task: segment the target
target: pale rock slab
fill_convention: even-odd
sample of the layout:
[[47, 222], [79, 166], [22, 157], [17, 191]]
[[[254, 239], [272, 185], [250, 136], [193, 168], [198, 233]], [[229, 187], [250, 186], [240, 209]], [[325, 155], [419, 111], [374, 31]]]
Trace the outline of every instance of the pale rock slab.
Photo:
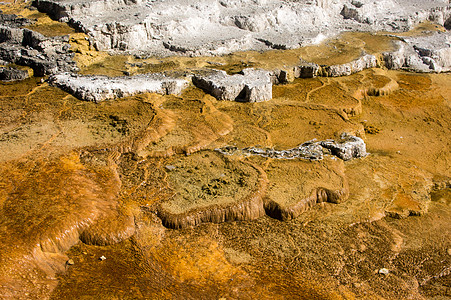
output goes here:
[[355, 60], [348, 63], [329, 66], [325, 68], [327, 75], [331, 77], [346, 76], [356, 73], [369, 68], [373, 68], [377, 66], [377, 58], [373, 55], [366, 54]]
[[323, 159], [325, 154], [331, 154], [345, 161], [357, 158], [362, 158], [368, 155], [365, 142], [360, 138], [347, 133], [343, 133], [338, 141], [331, 139], [323, 141], [318, 141], [315, 139], [304, 143], [294, 148], [286, 150], [278, 150], [267, 148], [250, 147], [242, 149], [240, 149], [234, 146], [227, 146], [215, 149], [217, 151], [225, 155], [255, 155], [264, 157], [268, 157], [276, 159], [296, 159], [296, 158], [314, 161], [321, 160]]
[[78, 71], [76, 64], [72, 59], [74, 54], [69, 52], [68, 36], [60, 37], [47, 37], [37, 32], [21, 27], [29, 24], [31, 22], [13, 15], [0, 15], [0, 60], [9, 63], [28, 66], [32, 68], [35, 76], [43, 76], [60, 72], [65, 72], [69, 71], [73, 72]]
[[173, 78], [161, 73], [111, 78], [106, 76], [86, 76], [67, 73], [54, 75], [49, 78], [50, 83], [64, 90], [78, 98], [83, 100], [97, 102], [124, 97], [146, 92], [155, 93], [166, 95], [171, 94], [179, 95], [189, 84], [187, 80], [182, 78]]
[[240, 74], [228, 75], [225, 71], [217, 70], [200, 71], [194, 74], [192, 80], [195, 86], [199, 87], [219, 100], [223, 100], [247, 102], [259, 102], [272, 99], [272, 82], [271, 73], [268, 71], [252, 69], [245, 69]]

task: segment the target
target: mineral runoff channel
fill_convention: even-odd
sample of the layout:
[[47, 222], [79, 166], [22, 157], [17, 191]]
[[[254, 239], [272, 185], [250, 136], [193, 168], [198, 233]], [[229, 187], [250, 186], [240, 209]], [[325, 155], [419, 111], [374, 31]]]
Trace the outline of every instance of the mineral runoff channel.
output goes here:
[[[385, 299], [447, 299], [450, 295], [451, 248], [450, 137], [451, 78], [449, 73], [423, 74], [387, 70], [381, 67], [366, 70], [349, 76], [300, 79], [273, 87], [273, 100], [257, 103], [221, 102], [192, 85], [179, 96], [144, 94], [98, 103], [81, 101], [36, 77], [0, 84], [0, 294], [2, 298], [33, 299], [169, 299]], [[113, 56], [90, 49], [83, 36], [39, 13], [22, 9], [20, 15], [37, 19], [32, 28], [43, 33], [70, 34], [70, 42], [82, 74], [122, 75], [196, 68], [214, 65], [232, 74], [248, 67], [272, 68], [278, 64], [290, 64], [301, 57], [316, 63], [333, 64], [351, 61], [364, 50], [375, 55], [391, 47], [391, 37], [383, 34], [348, 33], [320, 45], [293, 50], [237, 53], [221, 57], [174, 57], [139, 60], [130, 56]], [[311, 140], [339, 139], [343, 132], [363, 138], [368, 156], [345, 161], [327, 153], [322, 160], [288, 159], [239, 154], [225, 155], [214, 149], [227, 146], [282, 150], [291, 149]], [[423, 24], [410, 35], [440, 29], [431, 24]]]

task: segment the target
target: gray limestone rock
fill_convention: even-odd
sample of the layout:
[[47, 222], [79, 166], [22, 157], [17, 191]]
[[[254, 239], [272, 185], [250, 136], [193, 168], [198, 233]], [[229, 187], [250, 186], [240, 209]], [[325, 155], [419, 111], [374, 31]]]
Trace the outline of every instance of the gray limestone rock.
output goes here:
[[383, 53], [383, 55], [386, 67], [390, 69], [404, 69], [417, 72], [447, 72], [451, 71], [451, 35], [449, 31], [445, 33], [436, 33], [428, 36], [404, 38], [403, 40], [397, 42], [397, 51]]
[[50, 76], [49, 82], [54, 85], [68, 92], [78, 98], [82, 100], [97, 102], [124, 97], [147, 92], [163, 94], [163, 95], [172, 94], [179, 95], [188, 85], [187, 79], [169, 77], [164, 74], [160, 73], [142, 75], [118, 77], [113, 78], [105, 76], [87, 76], [65, 73]]
[[73, 54], [68, 51], [70, 46], [67, 43], [68, 37], [46, 37], [39, 33], [29, 29], [19, 28], [24, 22], [21, 18], [18, 18], [14, 15], [8, 15], [6, 23], [0, 25], [0, 60], [15, 64], [28, 66], [32, 68], [35, 76], [43, 76], [68, 71], [74, 72], [78, 70], [76, 63], [72, 60]]
[[250, 147], [242, 149], [232, 146], [227, 146], [215, 149], [217, 151], [225, 155], [256, 155], [264, 157], [268, 157], [278, 159], [293, 159], [297, 158], [311, 160], [311, 161], [322, 160], [326, 153], [334, 155], [343, 160], [348, 160], [356, 158], [361, 158], [367, 156], [366, 147], [365, 143], [361, 138], [350, 135], [346, 133], [343, 133], [340, 141], [331, 140], [319, 141], [315, 139], [304, 143], [294, 148], [286, 150], [278, 150], [266, 148]]
[[355, 158], [359, 158], [364, 157], [367, 155], [365, 142], [361, 138], [344, 133], [343, 133], [340, 141], [331, 140], [321, 141], [320, 144], [322, 147], [330, 150], [332, 154], [344, 160], [349, 160]]
[[356, 73], [369, 68], [373, 68], [377, 66], [377, 58], [373, 55], [366, 54], [355, 60], [348, 63], [336, 65], [329, 66], [325, 68], [327, 75], [331, 77], [346, 76]]
[[0, 80], [3, 81], [16, 81], [23, 80], [29, 77], [29, 75], [27, 71], [14, 68], [6, 67], [0, 67]]
[[272, 82], [271, 73], [268, 71], [251, 69], [245, 69], [240, 74], [228, 75], [225, 71], [217, 70], [205, 70], [196, 72], [193, 77], [192, 80], [194, 84], [219, 100], [223, 100], [249, 102], [259, 102], [272, 99]]
[[2, 14], [0, 11], [0, 24], [13, 28], [17, 28], [26, 26], [31, 24], [35, 21], [32, 20], [20, 17], [14, 14]]

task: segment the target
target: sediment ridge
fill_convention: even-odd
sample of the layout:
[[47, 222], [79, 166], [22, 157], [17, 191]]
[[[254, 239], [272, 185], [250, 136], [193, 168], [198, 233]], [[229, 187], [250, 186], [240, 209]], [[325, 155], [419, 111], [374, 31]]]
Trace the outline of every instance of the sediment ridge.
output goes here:
[[347, 63], [324, 66], [302, 60], [295, 66], [271, 70], [265, 70], [248, 68], [243, 70], [238, 74], [228, 75], [225, 71], [212, 69], [191, 70], [183, 77], [173, 77], [164, 73], [155, 73], [118, 77], [79, 75], [68, 73], [53, 75], [48, 79], [50, 83], [63, 89], [78, 98], [84, 100], [97, 102], [119, 98], [140, 93], [153, 92], [165, 95], [170, 94], [178, 95], [192, 83], [219, 100], [224, 100], [244, 102], [260, 102], [272, 99], [272, 88], [274, 84], [281, 84], [291, 82], [297, 78], [334, 77], [348, 76], [369, 68], [386, 67], [390, 69], [401, 69], [418, 72], [447, 72], [451, 70], [451, 35], [447, 33], [436, 33], [428, 36], [407, 38], [395, 42], [397, 49], [391, 52], [383, 52], [379, 60], [375, 55], [365, 54], [354, 60]]

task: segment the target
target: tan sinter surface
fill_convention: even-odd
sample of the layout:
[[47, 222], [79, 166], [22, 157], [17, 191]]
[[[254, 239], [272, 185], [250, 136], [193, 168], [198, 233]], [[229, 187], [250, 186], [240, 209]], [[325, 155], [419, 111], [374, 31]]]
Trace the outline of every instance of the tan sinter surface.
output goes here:
[[[429, 75], [389, 71], [380, 68], [367, 70], [347, 77], [306, 79], [274, 87], [274, 100], [262, 103], [220, 102], [193, 86], [179, 97], [148, 94], [98, 104], [82, 102], [34, 77], [20, 83], [0, 83], [0, 293], [1, 297], [69, 299], [360, 299], [445, 299], [450, 296], [451, 244], [450, 180], [451, 176], [451, 74]], [[241, 53], [219, 58], [169, 58], [143, 63], [142, 68], [131, 69], [128, 58], [118, 59], [84, 49], [80, 33], [78, 58], [83, 72], [116, 75], [165, 69], [185, 69], [204, 65], [207, 60], [225, 62], [224, 68], [232, 73], [247, 66], [269, 66], [275, 62], [291, 64], [300, 56], [319, 62], [354, 56], [363, 49], [380, 53], [389, 37], [350, 33], [333, 42], [342, 53], [311, 49], [257, 53]], [[338, 137], [344, 131], [363, 137], [370, 155], [365, 158], [344, 162], [328, 155], [323, 161], [280, 160], [258, 157], [225, 157], [213, 150], [226, 145], [271, 147], [287, 150], [315, 137], [319, 140]], [[284, 208], [285, 216], [274, 214], [275, 203]], [[312, 194], [308, 205], [299, 205]], [[389, 274], [378, 273], [381, 268], [389, 269]]]

